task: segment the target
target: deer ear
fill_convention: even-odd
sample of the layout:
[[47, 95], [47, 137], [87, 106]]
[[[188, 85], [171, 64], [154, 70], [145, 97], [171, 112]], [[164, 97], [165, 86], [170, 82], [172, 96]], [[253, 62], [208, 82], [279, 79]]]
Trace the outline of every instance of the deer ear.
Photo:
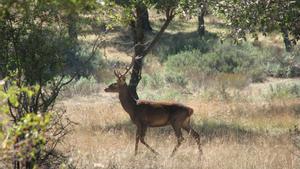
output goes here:
[[125, 82], [126, 81], [126, 77], [125, 76], [121, 76], [121, 78], [120, 79]]
[[117, 78], [121, 78], [120, 77], [119, 73], [115, 70], [114, 69], [114, 73]]

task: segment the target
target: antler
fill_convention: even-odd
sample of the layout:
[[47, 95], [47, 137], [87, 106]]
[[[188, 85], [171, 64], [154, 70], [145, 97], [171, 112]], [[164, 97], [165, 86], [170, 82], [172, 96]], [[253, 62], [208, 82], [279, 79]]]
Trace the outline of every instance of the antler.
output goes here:
[[114, 73], [117, 78], [120, 78], [121, 76], [120, 72], [116, 70], [114, 70]]
[[121, 75], [124, 76], [130, 71], [130, 69], [133, 67], [134, 63], [134, 59], [135, 61], [134, 56], [131, 63], [128, 67], [127, 65], [125, 72]]
[[127, 66], [125, 72], [120, 76], [125, 76], [130, 70], [133, 66], [135, 61], [144, 58], [140, 56], [134, 56], [136, 57], [132, 57], [132, 60], [129, 66]]
[[130, 65], [125, 68], [126, 69], [124, 73], [123, 74], [116, 70], [114, 70], [115, 77], [116, 76], [119, 78], [124, 77], [130, 70], [133, 66], [135, 61], [140, 59], [144, 59], [143, 58], [142, 56], [135, 56], [137, 57], [132, 57], [132, 61], [131, 61]]

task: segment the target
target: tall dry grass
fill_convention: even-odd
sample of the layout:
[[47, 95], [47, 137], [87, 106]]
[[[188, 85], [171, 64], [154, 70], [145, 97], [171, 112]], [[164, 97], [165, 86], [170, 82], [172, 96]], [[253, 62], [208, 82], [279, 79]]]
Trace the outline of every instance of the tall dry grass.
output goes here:
[[194, 108], [195, 112], [192, 118], [192, 124], [195, 129], [200, 132], [203, 146], [203, 155], [200, 161], [198, 157], [197, 147], [193, 139], [190, 138], [187, 133], [184, 133], [185, 141], [173, 158], [169, 158], [171, 152], [176, 143], [174, 133], [170, 127], [158, 128], [152, 128], [148, 130], [146, 137], [146, 142], [159, 152], [161, 156], [156, 156], [141, 144], [139, 146], [139, 154], [134, 157], [135, 127], [131, 122], [128, 115], [124, 111], [120, 105], [117, 95], [104, 93], [101, 88], [97, 94], [92, 96], [75, 96], [67, 100], [61, 101], [61, 106], [65, 107], [70, 118], [78, 124], [75, 128], [73, 133], [67, 137], [66, 141], [61, 147], [62, 151], [69, 152], [71, 162], [78, 168], [121, 169], [196, 169], [200, 168], [217, 169], [296, 169], [300, 167], [300, 162], [299, 155], [296, 148], [293, 143], [292, 137], [293, 127], [299, 125], [299, 115], [294, 107], [300, 104], [298, 100], [288, 101], [284, 103], [278, 102], [263, 103], [257, 102], [242, 102], [232, 101], [228, 102], [220, 101], [202, 101], [197, 97], [189, 98], [189, 101], [185, 103]]

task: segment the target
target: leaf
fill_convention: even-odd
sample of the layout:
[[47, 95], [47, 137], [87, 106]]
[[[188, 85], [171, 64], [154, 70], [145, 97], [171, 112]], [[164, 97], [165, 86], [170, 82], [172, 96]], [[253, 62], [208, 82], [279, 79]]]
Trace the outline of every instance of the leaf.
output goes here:
[[9, 101], [14, 107], [18, 107], [19, 105], [18, 99], [16, 95], [12, 95], [9, 97]]

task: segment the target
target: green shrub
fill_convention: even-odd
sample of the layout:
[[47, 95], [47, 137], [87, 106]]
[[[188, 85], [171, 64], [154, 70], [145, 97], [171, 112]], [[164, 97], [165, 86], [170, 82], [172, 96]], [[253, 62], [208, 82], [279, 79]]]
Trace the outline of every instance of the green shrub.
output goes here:
[[174, 88], [169, 88], [166, 86], [162, 86], [159, 88], [156, 89], [158, 90], [151, 90], [153, 89], [148, 90], [143, 89], [143, 91], [138, 93], [140, 93], [140, 98], [148, 100], [170, 100], [174, 101], [174, 100], [178, 101], [184, 98], [185, 98], [183, 94], [182, 95], [181, 90], [178, 90]]
[[210, 77], [207, 77], [205, 86], [204, 86], [203, 90], [201, 90], [200, 94], [201, 98], [208, 100], [217, 99], [215, 100], [225, 101], [229, 101], [233, 99], [239, 99], [239, 90], [243, 89], [245, 87], [249, 84], [249, 80], [248, 77], [247, 77], [242, 74], [234, 73], [236, 74], [230, 73], [219, 73], [215, 75]]
[[300, 75], [300, 68], [295, 66], [295, 65], [291, 63], [295, 62], [295, 58], [292, 54], [288, 54], [288, 53], [286, 54], [281, 56], [275, 61], [269, 61], [266, 67], [268, 74], [268, 75], [276, 77], [284, 77], [282, 78], [291, 77], [299, 77]]
[[74, 96], [77, 95], [86, 96], [95, 94], [99, 92], [100, 90], [99, 86], [96, 80], [93, 76], [87, 78], [83, 77], [82, 77], [78, 80], [73, 82], [67, 86], [65, 88], [63, 92], [62, 93], [63, 96], [68, 97]]
[[211, 71], [213, 71], [214, 70], [218, 72], [229, 73], [246, 73], [254, 68], [261, 67], [264, 55], [263, 51], [260, 50], [249, 43], [244, 43], [239, 45], [235, 45], [230, 42], [227, 41], [222, 44], [219, 43], [213, 50], [213, 51], [207, 54], [208, 55], [203, 55], [204, 65], [208, 68], [205, 68]]
[[[181, 52], [175, 55], [169, 56], [169, 57], [165, 64], [167, 75], [171, 73], [182, 74], [183, 77], [186, 77], [190, 80], [197, 76], [205, 76], [212, 75], [220, 73], [236, 73], [243, 74], [254, 82], [259, 82], [263, 81], [266, 76], [265, 75], [264, 63], [265, 57], [270, 57], [267, 54], [255, 47], [248, 43], [246, 43], [236, 46], [227, 41], [223, 44], [217, 44], [211, 51], [207, 53], [203, 53], [199, 50], [193, 50], [189, 51]], [[197, 79], [201, 79], [200, 77]]]
[[208, 88], [204, 90], [201, 90], [199, 97], [200, 95], [201, 99], [202, 100], [210, 101], [216, 98], [218, 98], [218, 94], [216, 90], [212, 88]]
[[20, 108], [22, 106], [25, 110], [24, 104], [20, 98], [22, 96], [30, 100], [36, 96], [35, 94], [39, 91], [40, 86], [32, 86], [26, 87], [22, 86], [18, 86], [16, 82], [13, 80], [7, 88], [0, 84], [0, 115], [1, 119], [0, 126], [0, 160], [5, 162], [10, 160], [21, 165], [21, 168], [32, 168], [37, 167], [39, 158], [46, 153], [45, 147], [48, 143], [46, 139], [46, 133], [49, 128], [49, 125], [52, 120], [49, 112], [42, 113], [28, 112], [17, 116], [13, 114], [12, 109], [16, 107], [16, 108]]
[[183, 74], [177, 73], [179, 74], [174, 73], [170, 73], [165, 76], [166, 83], [177, 85], [181, 87], [185, 87], [188, 83], [188, 82], [186, 78]]
[[256, 67], [252, 67], [252, 69], [247, 72], [249, 78], [250, 76], [251, 81], [254, 82], [262, 82], [266, 79], [267, 75], [265, 72], [265, 68], [263, 66], [260, 66]]
[[216, 34], [211, 33], [207, 33], [204, 37], [200, 37], [197, 33], [198, 32], [191, 32], [189, 33], [178, 33], [174, 35], [170, 35], [169, 37], [162, 39], [158, 46], [155, 50], [154, 53], [159, 57], [161, 62], [165, 61], [171, 56], [182, 52], [194, 50], [197, 50], [203, 53], [209, 52], [213, 47], [219, 40]]
[[150, 75], [148, 74], [144, 74], [140, 82], [140, 86], [144, 88], [150, 87], [148, 88], [156, 89], [164, 87], [165, 84], [164, 75], [163, 73], [154, 73]]
[[298, 84], [279, 84], [275, 85], [270, 85], [268, 93], [265, 96], [265, 98], [273, 100], [274, 99], [282, 99], [299, 98], [300, 96], [300, 85]]
[[284, 77], [282, 78], [291, 77], [299, 77], [300, 75], [300, 69], [299, 65], [300, 61], [300, 49], [296, 48], [293, 52], [289, 53], [290, 52], [274, 53], [276, 52], [272, 51], [272, 57], [269, 57], [268, 61], [267, 59], [266, 71], [268, 74], [268, 75], [276, 77]]
[[165, 68], [167, 73], [182, 73], [185, 75], [192, 73], [190, 72], [195, 72], [195, 71], [200, 73], [202, 70], [201, 71], [202, 65], [201, 59], [202, 57], [202, 53], [198, 50], [191, 50], [193, 51], [182, 52], [175, 55], [170, 56], [165, 64]]

